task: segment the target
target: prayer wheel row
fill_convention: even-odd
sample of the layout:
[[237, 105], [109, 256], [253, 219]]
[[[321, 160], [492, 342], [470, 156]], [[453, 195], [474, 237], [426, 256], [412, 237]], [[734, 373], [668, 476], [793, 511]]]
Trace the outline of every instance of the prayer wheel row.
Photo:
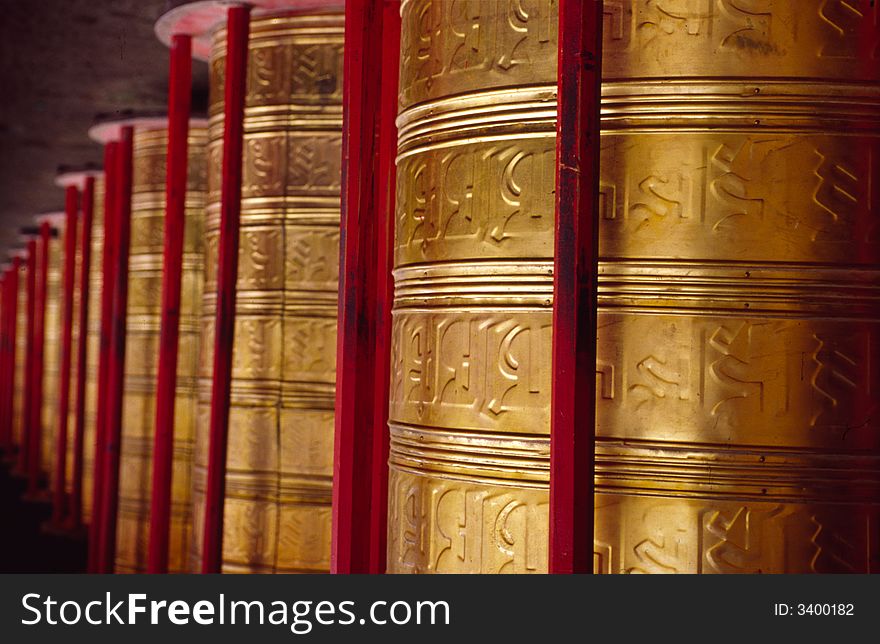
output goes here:
[[[880, 12], [873, 2], [622, 0], [604, 3], [600, 155], [597, 375], [596, 398], [595, 572], [604, 573], [870, 572], [880, 567], [880, 433], [876, 365], [880, 360], [878, 192], [872, 182], [880, 152]], [[389, 353], [387, 570], [393, 573], [546, 573], [548, 552], [557, 120], [557, 0], [402, 1], [393, 226], [393, 299]], [[341, 193], [353, 159], [343, 159], [343, 52], [345, 21], [341, 3], [304, 0], [255, 0], [247, 45], [240, 214], [222, 533], [223, 572], [317, 572], [330, 570], [340, 242], [358, 232], [340, 229]], [[174, 436], [169, 572], [197, 571], [203, 558], [209, 482], [223, 200], [227, 27], [223, 2], [178, 2], [156, 27], [161, 39], [188, 32], [195, 56], [209, 61], [208, 122], [191, 121]], [[168, 129], [165, 118], [119, 120], [135, 129], [115, 570], [146, 571], [162, 296]], [[101, 311], [104, 183], [97, 182], [91, 240], [89, 314], [88, 334], [84, 479], [96, 472]], [[57, 287], [49, 270], [43, 424], [43, 465], [53, 464], [57, 413]], [[23, 427], [28, 288], [19, 279], [14, 427]], [[85, 484], [84, 516], [95, 521], [90, 484]]]

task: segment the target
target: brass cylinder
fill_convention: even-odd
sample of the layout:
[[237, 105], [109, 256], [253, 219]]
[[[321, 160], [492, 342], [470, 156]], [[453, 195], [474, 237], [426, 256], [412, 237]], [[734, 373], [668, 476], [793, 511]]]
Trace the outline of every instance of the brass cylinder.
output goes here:
[[68, 409], [66, 429], [68, 438], [67, 446], [65, 472], [65, 493], [70, 494], [72, 490], [73, 470], [73, 441], [76, 419], [75, 409], [76, 405], [76, 381], [78, 353], [77, 349], [79, 340], [79, 312], [81, 304], [81, 296], [79, 286], [79, 276], [81, 271], [82, 257], [80, 242], [82, 234], [82, 215], [81, 210], [78, 215], [75, 230], [74, 279], [71, 326], [71, 344], [70, 359]]
[[878, 359], [878, 196], [870, 187], [880, 149], [880, 68], [877, 64], [878, 8], [871, 2], [765, 0], [757, 3], [711, 2], [707, 12], [683, 3], [625, 2], [617, 23], [607, 22], [606, 46], [603, 138], [599, 369], [602, 377], [599, 411], [597, 561], [610, 572], [774, 573], [876, 571], [880, 445], [876, 364]]
[[519, 3], [495, 2], [461, 4], [417, 0], [402, 2], [399, 135], [394, 270], [395, 289], [391, 357], [388, 571], [393, 572], [525, 572], [546, 570], [552, 278], [556, 42], [555, 3], [530, 3], [528, 13], [518, 10]]
[[40, 437], [41, 443], [41, 468], [49, 478], [52, 490], [55, 485], [55, 466], [59, 407], [58, 399], [60, 363], [61, 311], [61, 269], [62, 263], [64, 226], [62, 217], [53, 217], [52, 224], [57, 231], [58, 237], [50, 237], [49, 246], [44, 326], [43, 383], [42, 405], [40, 414], [42, 428]]
[[[608, 573], [865, 572], [877, 569], [879, 432], [877, 419], [878, 285], [877, 192], [869, 188], [879, 150], [880, 67], [876, 64], [879, 10], [869, 2], [627, 0], [605, 3], [601, 156], [596, 535], [595, 570]], [[389, 571], [525, 572], [546, 570], [555, 109], [556, 2], [444, 3], [404, 0], [390, 432]]]
[[[156, 393], [162, 297], [167, 131], [165, 127], [136, 127], [133, 143], [133, 178], [128, 300], [119, 501], [117, 527], [116, 570], [120, 572], [145, 572], [148, 552], [153, 440], [155, 429]], [[205, 153], [207, 130], [203, 124], [192, 123], [189, 137], [189, 174], [187, 186], [177, 384], [175, 407], [169, 572], [185, 572], [192, 526], [191, 511], [191, 473], [196, 407], [196, 374], [198, 363], [198, 322], [203, 276], [203, 227], [206, 182]]]
[[[251, 22], [245, 119], [242, 204], [225, 507], [223, 569], [229, 572], [321, 572], [329, 569], [339, 234], [343, 17], [339, 12], [256, 18]], [[214, 33], [210, 87], [209, 200], [206, 236], [206, 277], [203, 322], [199, 431], [194, 476], [195, 516], [204, 517], [204, 492], [216, 299], [216, 278], [223, 121], [223, 68], [225, 60], [225, 29]], [[202, 541], [200, 535], [194, 541], [192, 567], [200, 565]]]
[[[100, 340], [101, 294], [103, 289], [102, 260], [104, 241], [104, 210], [105, 188], [104, 174], [95, 177], [92, 225], [90, 240], [91, 250], [89, 273], [89, 296], [87, 316], [86, 379], [84, 410], [83, 463], [82, 482], [82, 511], [83, 521], [87, 524], [91, 522], [93, 503], [94, 458], [96, 434], [96, 413]], [[74, 385], [72, 403], [72, 414], [75, 414], [76, 397]], [[75, 428], [75, 415], [71, 415], [71, 428]]]

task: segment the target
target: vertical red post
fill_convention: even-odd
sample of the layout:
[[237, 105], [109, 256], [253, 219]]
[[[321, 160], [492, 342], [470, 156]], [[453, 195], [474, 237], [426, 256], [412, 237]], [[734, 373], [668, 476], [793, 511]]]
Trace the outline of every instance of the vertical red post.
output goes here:
[[549, 572], [558, 574], [593, 573], [596, 326], [597, 306], [599, 150], [599, 123], [601, 88], [602, 0], [560, 0], [559, 35], [556, 205], [551, 416], [550, 517]]
[[67, 509], [67, 499], [65, 488], [68, 443], [67, 436], [70, 393], [70, 378], [72, 349], [73, 305], [75, 282], [75, 257], [77, 237], [77, 219], [79, 203], [79, 189], [75, 186], [67, 186], [65, 190], [65, 218], [63, 272], [61, 300], [61, 350], [58, 393], [59, 397], [59, 414], [57, 428], [52, 522], [57, 526], [61, 524]]
[[99, 572], [104, 494], [104, 458], [106, 438], [106, 415], [109, 362], [109, 353], [111, 341], [111, 318], [115, 276], [116, 223], [117, 219], [117, 158], [119, 154], [119, 142], [110, 142], [105, 146], [104, 155], [105, 180], [104, 219], [103, 225], [104, 243], [102, 254], [102, 282], [98, 371], [98, 389], [96, 397], [95, 419], [96, 425], [93, 480], [93, 506], [91, 523], [89, 527], [89, 572]]
[[244, 107], [245, 98], [250, 7], [237, 6], [229, 8], [227, 16], [227, 51], [225, 65], [225, 102], [223, 152], [221, 184], [221, 215], [218, 260], [217, 310], [215, 320], [215, 334], [206, 494], [202, 573], [219, 573], [222, 569], [223, 522], [233, 342], [234, 336], [236, 288], [238, 264], [241, 194]]
[[7, 420], [9, 416], [6, 407], [8, 379], [8, 324], [10, 301], [10, 271], [7, 267], [0, 279], [0, 292], [2, 292], [2, 304], [0, 304], [0, 449], [5, 453], [9, 448], [9, 435], [7, 431]]
[[2, 416], [0, 420], [2, 427], [2, 436], [0, 444], [8, 456], [13, 452], [13, 422], [15, 379], [15, 364], [17, 333], [18, 285], [18, 275], [20, 259], [15, 256], [5, 274], [4, 280], [3, 335], [4, 344], [3, 357], [3, 387]]
[[41, 452], [43, 389], [45, 341], [45, 316], [47, 299], [48, 267], [52, 229], [49, 221], [43, 221], [40, 226], [39, 262], [37, 273], [35, 297], [34, 344], [32, 378], [30, 385], [32, 389], [30, 414], [29, 453], [28, 462], [28, 484], [27, 491], [29, 496], [38, 495], [42, 476], [42, 456]]
[[13, 424], [15, 377], [15, 361], [17, 334], [18, 274], [19, 257], [13, 258], [4, 278], [4, 338], [5, 344], [3, 370], [3, 380], [4, 384], [2, 414], [0, 421], [2, 425], [2, 438], [0, 442], [7, 456], [11, 455], [13, 450]]
[[11, 410], [7, 410], [7, 389], [9, 385], [8, 365], [9, 351], [9, 311], [11, 306], [10, 297], [10, 288], [12, 280], [11, 273], [11, 268], [7, 268], [0, 279], [0, 291], [2, 291], [2, 310], [0, 310], [0, 449], [5, 453], [9, 451], [11, 444], [11, 434], [8, 422]]
[[21, 260], [17, 256], [11, 259], [11, 265], [6, 275], [7, 304], [4, 310], [6, 321], [6, 340], [7, 346], [5, 360], [5, 367], [6, 371], [4, 379], [6, 386], [4, 393], [4, 401], [2, 422], [4, 435], [3, 443], [7, 451], [7, 455], [11, 455], [14, 449], [13, 440], [13, 420], [16, 373], [16, 363], [18, 324], [19, 275]]
[[115, 251], [113, 257], [112, 269], [115, 273], [111, 314], [111, 334], [108, 354], [107, 391], [104, 426], [103, 481], [103, 501], [101, 505], [99, 572], [112, 573], [114, 569], [119, 491], [118, 487], [119, 477], [122, 417], [123, 407], [124, 377], [127, 319], [129, 252], [130, 245], [133, 156], [133, 127], [124, 125], [121, 129], [117, 160], [116, 181]]
[[340, 257], [339, 333], [338, 337], [331, 572], [339, 574], [385, 572], [388, 443], [387, 426], [390, 362], [390, 313], [393, 291], [391, 273], [393, 226], [390, 214], [394, 206], [397, 95], [400, 40], [399, 0], [347, 1], [344, 58], [342, 231]]
[[0, 407], [0, 446], [7, 455], [12, 452], [12, 414], [13, 410], [12, 395], [14, 388], [14, 366], [15, 324], [14, 310], [16, 305], [13, 292], [17, 279], [13, 264], [4, 272], [3, 283], [3, 321], [2, 338], [3, 344], [2, 379], [3, 384], [2, 395], [2, 403]]
[[389, 445], [388, 416], [390, 376], [391, 313], [394, 289], [393, 277], [394, 217], [396, 191], [397, 113], [399, 103], [400, 13], [400, 0], [384, 0], [382, 24], [382, 65], [380, 107], [378, 128], [379, 138], [379, 156], [374, 160], [379, 185], [377, 203], [377, 261], [375, 265], [379, 272], [376, 279], [377, 293], [375, 367], [374, 373], [372, 438], [373, 442], [371, 489], [370, 551], [368, 573], [384, 574], [386, 567], [387, 544], [388, 462]]
[[18, 335], [19, 297], [21, 262], [21, 258], [17, 256], [12, 259], [12, 265], [9, 276], [10, 302], [8, 310], [8, 336], [9, 346], [7, 367], [8, 371], [7, 382], [7, 395], [6, 411], [7, 415], [5, 421], [8, 443], [10, 450], [14, 449], [13, 441], [13, 413], [15, 406], [15, 383], [18, 376], [16, 366], [18, 346]]
[[79, 239], [81, 244], [79, 283], [80, 304], [78, 312], [77, 369], [75, 376], [75, 397], [72, 472], [72, 479], [69, 509], [69, 526], [76, 531], [82, 526], [83, 464], [84, 455], [86, 378], [88, 369], [87, 360], [91, 259], [91, 245], [95, 181], [94, 177], [89, 176], [85, 179], [81, 207], [82, 215]]
[[187, 35], [175, 35], [172, 39], [170, 55], [169, 120], [166, 179], [166, 209], [164, 227], [162, 306], [156, 391], [156, 407], [150, 515], [150, 534], [147, 573], [168, 573], [174, 430], [181, 295], [182, 268], [185, 224], [185, 205], [188, 165], [188, 139], [191, 102], [191, 37]]
[[10, 447], [14, 449], [13, 440], [13, 414], [15, 403], [15, 383], [18, 376], [16, 366], [18, 346], [18, 333], [19, 299], [21, 258], [17, 256], [12, 259], [9, 287], [10, 291], [9, 322], [9, 338], [8, 373], [7, 408], [8, 417], [5, 419]]
[[35, 239], [30, 239], [26, 246], [26, 325], [25, 332], [26, 336], [25, 363], [23, 389], [24, 388], [20, 422], [21, 422], [18, 471], [22, 476], [27, 476], [29, 464], [30, 450], [30, 438], [31, 406], [34, 360], [34, 336], [36, 305], [36, 286], [37, 254], [36, 243]]
[[14, 416], [16, 389], [16, 380], [19, 375], [16, 367], [18, 356], [18, 335], [19, 331], [18, 318], [20, 314], [19, 307], [19, 299], [21, 264], [21, 259], [18, 255], [12, 258], [7, 280], [9, 291], [9, 304], [7, 310], [7, 339], [8, 343], [7, 364], [7, 382], [4, 424], [6, 435], [6, 443], [11, 457], [15, 449], [14, 440]]
[[18, 351], [18, 338], [19, 330], [18, 317], [25, 312], [19, 311], [20, 303], [20, 277], [22, 269], [22, 260], [20, 256], [15, 256], [12, 261], [12, 281], [10, 285], [12, 292], [10, 296], [12, 303], [10, 312], [11, 324], [11, 343], [9, 360], [10, 364], [8, 403], [9, 416], [7, 420], [10, 443], [12, 450], [21, 449], [21, 445], [16, 446], [14, 436], [14, 417], [12, 413], [15, 407], [16, 388], [15, 383], [20, 374], [17, 369]]

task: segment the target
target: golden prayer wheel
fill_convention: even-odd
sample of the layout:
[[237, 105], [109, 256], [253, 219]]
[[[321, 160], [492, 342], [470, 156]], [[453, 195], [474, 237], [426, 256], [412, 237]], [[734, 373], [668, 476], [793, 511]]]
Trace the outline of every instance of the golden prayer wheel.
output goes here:
[[[92, 169], [78, 169], [64, 168], [56, 178], [55, 183], [60, 188], [75, 187], [78, 191], [78, 210], [75, 233], [76, 237], [75, 243], [73, 304], [71, 324], [71, 363], [69, 375], [70, 381], [67, 426], [67, 446], [65, 476], [65, 489], [68, 494], [72, 491], [74, 450], [73, 449], [76, 420], [77, 391], [76, 382], [78, 367], [78, 347], [80, 335], [79, 322], [79, 313], [81, 305], [80, 278], [82, 267], [83, 214], [82, 209], [84, 188], [87, 177], [94, 177], [96, 186], [94, 198], [103, 199], [103, 189], [98, 193], [102, 175], [100, 171]], [[94, 450], [94, 427], [90, 434], [86, 425], [84, 435], [84, 466], [88, 469], [83, 472], [84, 481], [91, 486], [91, 454], [87, 459], [88, 441], [92, 441], [91, 449]], [[94, 204], [93, 209], [93, 218], [103, 208], [103, 204]], [[86, 506], [86, 496], [90, 497], [92, 490], [83, 490], [83, 505]], [[62, 234], [61, 245], [61, 265], [64, 266], [63, 249], [65, 245]], [[64, 278], [63, 273], [61, 277], [63, 287]]]
[[61, 310], [61, 276], [63, 245], [62, 240], [65, 233], [65, 214], [60, 212], [41, 215], [37, 217], [37, 222], [48, 221], [57, 234], [50, 237], [48, 255], [44, 326], [43, 381], [42, 405], [40, 415], [42, 428], [40, 436], [41, 448], [41, 470], [49, 476], [50, 487], [54, 489], [55, 461], [57, 442], [58, 414], [58, 391], [60, 366]]
[[[96, 176], [94, 193], [91, 237], [89, 242], [91, 246], [89, 278], [86, 361], [87, 365], [84, 410], [83, 464], [82, 481], [82, 514], [84, 523], [91, 523], [93, 503], [93, 481], [97, 415], [96, 415], [100, 342], [101, 295], [103, 288], [102, 259], [105, 240], [104, 235], [105, 177], [103, 173]], [[71, 426], [75, 428], [75, 419], [71, 418]], [[75, 391], [72, 412], [75, 413]]]
[[[868, 188], [880, 154], [880, 68], [877, 64], [878, 10], [872, 1], [629, 0], [605, 3], [602, 103], [595, 570], [608, 573], [865, 572], [877, 569], [880, 438], [877, 415], [878, 316], [878, 193]], [[556, 2], [474, 2], [466, 4], [403, 0], [392, 384], [388, 569], [397, 572], [541, 572], [547, 565], [550, 361], [555, 148]]]
[[[243, 183], [223, 546], [224, 572], [312, 572], [329, 570], [340, 202], [343, 20], [340, 4], [330, 2], [322, 9], [271, 15], [256, 11], [251, 19], [244, 132]], [[223, 92], [226, 30], [222, 25], [213, 32], [210, 49], [209, 174], [198, 432], [194, 470], [194, 515], [203, 518], [216, 299], [223, 123]], [[191, 567], [197, 570], [201, 557], [203, 524], [196, 522]], [[260, 4], [302, 5], [296, 1]]]
[[80, 285], [82, 266], [82, 245], [84, 232], [83, 201], [83, 192], [87, 178], [92, 176], [94, 184], [91, 237], [88, 241], [92, 246], [92, 257], [97, 256], [98, 265], [95, 269], [94, 259], [90, 260], [89, 323], [87, 330], [87, 343], [86, 396], [84, 402], [83, 462], [82, 481], [82, 517], [86, 524], [90, 520], [95, 432], [93, 414], [94, 400], [90, 403], [89, 395], [95, 393], [90, 384], [97, 376], [97, 360], [100, 314], [101, 270], [100, 261], [104, 242], [102, 229], [104, 189], [103, 172], [90, 168], [83, 169], [64, 169], [56, 179], [56, 185], [65, 188], [72, 186], [79, 190], [79, 208], [77, 217], [76, 240], [71, 341], [70, 393], [67, 424], [68, 442], [65, 489], [68, 493], [72, 492], [74, 443], [76, 424], [78, 353], [80, 334], [79, 321], [82, 296]]
[[71, 343], [68, 400], [68, 410], [66, 422], [66, 428], [68, 437], [65, 470], [65, 480], [64, 484], [66, 494], [70, 494], [72, 490], [74, 462], [73, 440], [76, 424], [76, 378], [78, 363], [78, 353], [77, 349], [80, 335], [79, 324], [79, 312], [81, 305], [81, 296], [79, 286], [79, 276], [81, 272], [82, 258], [80, 243], [82, 236], [82, 212], [80, 208], [77, 218], [75, 231], [76, 239], [74, 263], [74, 287], [72, 295], [71, 323]]
[[[125, 365], [116, 557], [116, 572], [145, 572], [147, 564], [153, 443], [155, 428], [156, 392], [161, 314], [167, 141], [167, 118], [134, 118], [124, 122], [134, 126], [131, 231]], [[191, 472], [196, 412], [199, 317], [203, 277], [203, 224], [206, 186], [205, 149], [207, 141], [206, 122], [195, 120], [190, 123], [189, 148], [189, 176], [187, 185], [177, 386], [175, 409], [169, 572], [185, 572], [191, 532]]]

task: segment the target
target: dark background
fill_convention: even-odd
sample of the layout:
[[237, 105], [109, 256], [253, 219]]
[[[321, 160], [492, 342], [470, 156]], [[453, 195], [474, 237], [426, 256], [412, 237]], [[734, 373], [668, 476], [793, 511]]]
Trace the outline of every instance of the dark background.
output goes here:
[[[0, 261], [5, 261], [6, 251], [19, 245], [19, 227], [32, 225], [34, 213], [63, 209], [63, 191], [53, 185], [58, 166], [102, 162], [102, 148], [90, 140], [87, 133], [97, 113], [118, 113], [125, 110], [167, 110], [168, 51], [156, 38], [153, 28], [158, 17], [166, 10], [166, 0], [0, 0]], [[194, 66], [194, 109], [203, 108], [207, 91], [207, 65], [198, 62]]]

